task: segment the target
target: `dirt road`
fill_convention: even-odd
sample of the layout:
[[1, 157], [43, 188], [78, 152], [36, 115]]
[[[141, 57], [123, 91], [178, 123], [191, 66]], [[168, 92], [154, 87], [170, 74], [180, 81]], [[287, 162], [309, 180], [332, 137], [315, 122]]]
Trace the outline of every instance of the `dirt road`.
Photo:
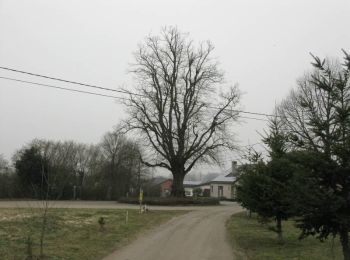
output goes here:
[[240, 207], [233, 203], [228, 203], [223, 206], [198, 208], [184, 215], [175, 218], [142, 236], [127, 246], [104, 258], [104, 260], [176, 260], [180, 259], [187, 260], [230, 260], [234, 259], [233, 250], [227, 239], [227, 234], [225, 226], [226, 221], [233, 213], [241, 211]]

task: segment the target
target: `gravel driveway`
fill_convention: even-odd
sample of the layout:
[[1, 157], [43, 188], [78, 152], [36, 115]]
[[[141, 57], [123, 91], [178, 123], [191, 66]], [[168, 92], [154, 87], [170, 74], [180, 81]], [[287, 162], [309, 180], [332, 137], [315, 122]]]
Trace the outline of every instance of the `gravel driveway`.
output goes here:
[[[225, 205], [213, 207], [190, 207], [195, 209], [184, 215], [179, 216], [141, 236], [136, 240], [127, 246], [107, 256], [104, 260], [202, 260], [230, 260], [234, 259], [233, 250], [227, 238], [227, 232], [225, 227], [225, 223], [232, 214], [242, 210], [236, 203], [225, 203]], [[180, 209], [172, 207], [171, 209]]]

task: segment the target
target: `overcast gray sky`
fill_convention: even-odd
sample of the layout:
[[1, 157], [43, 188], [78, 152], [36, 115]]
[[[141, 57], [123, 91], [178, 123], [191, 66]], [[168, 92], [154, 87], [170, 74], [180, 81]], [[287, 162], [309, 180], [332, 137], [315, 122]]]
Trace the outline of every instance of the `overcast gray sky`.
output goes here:
[[[276, 103], [286, 96], [298, 77], [311, 68], [309, 51], [320, 56], [342, 57], [341, 48], [350, 51], [350, 1], [340, 0], [333, 1], [307, 0], [244, 0], [240, 1], [178, 0], [174, 1], [156, 0], [120, 1], [64, 0], [0, 0], [0, 66], [10, 67], [32, 72], [113, 88], [132, 84], [127, 71], [133, 59], [132, 52], [136, 50], [138, 43], [150, 33], [157, 34], [163, 26], [177, 26], [181, 31], [190, 33], [190, 37], [197, 41], [210, 40], [215, 46], [215, 56], [219, 59], [221, 67], [225, 71], [228, 83], [238, 83], [244, 94], [242, 98], [242, 107], [247, 111], [271, 113]], [[57, 140], [74, 140], [87, 143], [95, 143], [124, 116], [123, 107], [112, 99], [32, 86], [0, 79], [0, 151], [8, 160], [14, 151], [34, 138], [43, 138]], [[256, 131], [264, 128], [265, 122], [246, 119], [244, 123], [237, 127], [238, 139], [241, 145], [251, 144], [260, 141]], [[11, 77], [79, 89], [79, 87], [22, 75], [0, 70], [0, 76]]]

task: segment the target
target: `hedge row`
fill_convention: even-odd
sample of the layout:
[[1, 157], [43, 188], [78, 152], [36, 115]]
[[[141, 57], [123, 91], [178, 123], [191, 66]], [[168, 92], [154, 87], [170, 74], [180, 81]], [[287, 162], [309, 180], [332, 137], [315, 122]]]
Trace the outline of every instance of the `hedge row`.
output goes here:
[[[183, 198], [169, 197], [145, 197], [143, 200], [143, 204], [152, 205], [219, 205], [219, 199], [217, 198], [202, 197], [192, 198], [187, 197]], [[124, 203], [135, 204], [139, 204], [139, 199], [135, 197], [123, 197], [118, 200], [118, 202]]]

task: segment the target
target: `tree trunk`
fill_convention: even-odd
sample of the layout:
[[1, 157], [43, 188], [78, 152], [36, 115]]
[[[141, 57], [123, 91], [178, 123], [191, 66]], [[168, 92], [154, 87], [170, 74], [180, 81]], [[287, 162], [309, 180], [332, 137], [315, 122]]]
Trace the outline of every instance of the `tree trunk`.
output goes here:
[[282, 221], [281, 217], [277, 217], [276, 219], [277, 225], [276, 224], [277, 229], [277, 233], [279, 242], [283, 243], [281, 242], [283, 242], [282, 227]]
[[174, 197], [184, 197], [185, 195], [184, 187], [183, 184], [184, 178], [184, 174], [185, 173], [176, 171], [177, 172], [173, 172], [173, 182], [172, 186], [171, 195]]
[[345, 228], [340, 231], [340, 239], [342, 247], [343, 252], [344, 260], [350, 260], [350, 253], [349, 236], [349, 232], [347, 228]]

